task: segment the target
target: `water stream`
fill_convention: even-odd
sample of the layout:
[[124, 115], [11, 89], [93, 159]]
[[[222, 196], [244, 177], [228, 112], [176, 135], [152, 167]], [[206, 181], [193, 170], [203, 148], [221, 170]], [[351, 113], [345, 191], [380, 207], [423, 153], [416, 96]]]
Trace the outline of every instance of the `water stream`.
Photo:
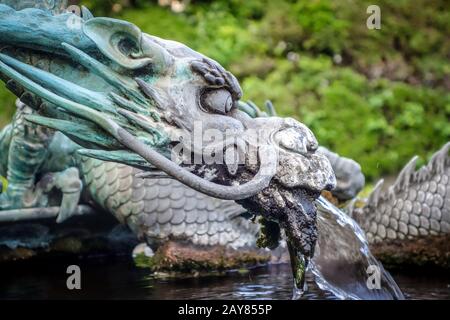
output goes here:
[[333, 205], [322, 196], [316, 201], [318, 212], [317, 219], [319, 236], [315, 254], [309, 265], [309, 270], [314, 274], [316, 283], [321, 289], [330, 291], [337, 297], [341, 299], [404, 299], [403, 294], [391, 276], [376, 259], [371, 253], [364, 233], [357, 223], [345, 213]]

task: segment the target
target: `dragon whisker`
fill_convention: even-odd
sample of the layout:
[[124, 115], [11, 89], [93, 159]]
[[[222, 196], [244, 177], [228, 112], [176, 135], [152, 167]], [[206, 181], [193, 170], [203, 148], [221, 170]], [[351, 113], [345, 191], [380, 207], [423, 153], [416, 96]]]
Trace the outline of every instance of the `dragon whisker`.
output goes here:
[[121, 107], [130, 111], [145, 115], [150, 116], [156, 121], [160, 121], [160, 117], [158, 113], [151, 111], [140, 106], [131, 101], [128, 100], [118, 95], [113, 92], [112, 91], [109, 95], [114, 101], [116, 103]]
[[160, 178], [169, 179], [175, 179], [161, 171], [156, 170], [154, 171], [146, 171], [140, 172], [135, 175], [135, 177], [145, 179], [162, 179]]
[[129, 121], [137, 125], [154, 136], [156, 140], [156, 145], [164, 145], [164, 144], [169, 142], [167, 136], [163, 135], [161, 132], [150, 125], [149, 122], [145, 121], [142, 117], [135, 113], [122, 108], [117, 108], [117, 112], [124, 117]]
[[154, 171], [155, 167], [153, 166], [140, 156], [134, 153], [130, 152], [126, 150], [117, 150], [109, 151], [90, 149], [81, 149], [77, 150], [78, 154], [92, 158], [105, 161], [122, 163], [136, 167], [145, 170], [149, 170]]
[[88, 106], [96, 110], [114, 112], [113, 104], [111, 102], [106, 96], [100, 93], [89, 90], [40, 69], [21, 62], [9, 56], [0, 53], [0, 60], [35, 82], [40, 85], [45, 85], [46, 88], [53, 91], [62, 96], [74, 101]]
[[144, 93], [147, 97], [151, 99], [155, 102], [155, 106], [161, 109], [165, 109], [165, 107], [161, 104], [157, 102], [159, 101], [166, 100], [157, 91], [145, 82], [139, 78], [135, 78], [135, 80], [139, 87]]
[[171, 176], [182, 183], [198, 191], [210, 196], [226, 200], [239, 200], [248, 198], [260, 192], [268, 186], [276, 172], [278, 158], [275, 150], [270, 146], [261, 146], [258, 150], [258, 154], [261, 161], [259, 169], [253, 179], [241, 185], [229, 186], [219, 184], [208, 181], [186, 170], [160, 154], [155, 150], [149, 147], [125, 130], [121, 128], [117, 132], [119, 137], [119, 141], [148, 161], [157, 168]]
[[30, 92], [39, 96], [53, 104], [64, 109], [68, 112], [76, 115], [79, 117], [96, 123], [113, 136], [116, 137], [120, 126], [109, 118], [97, 111], [81, 104], [69, 100], [59, 96], [44, 88], [16, 71], [4, 63], [0, 61], [0, 73], [2, 73], [6, 76], [14, 80]]
[[64, 120], [56, 119], [35, 115], [26, 115], [25, 118], [28, 121], [39, 125], [44, 126], [60, 131], [74, 140], [77, 141], [82, 140], [86, 146], [86, 143], [91, 144], [95, 147], [101, 147], [109, 149], [116, 149], [120, 147], [120, 144], [113, 138], [106, 134], [96, 126], [94, 124], [75, 122]]

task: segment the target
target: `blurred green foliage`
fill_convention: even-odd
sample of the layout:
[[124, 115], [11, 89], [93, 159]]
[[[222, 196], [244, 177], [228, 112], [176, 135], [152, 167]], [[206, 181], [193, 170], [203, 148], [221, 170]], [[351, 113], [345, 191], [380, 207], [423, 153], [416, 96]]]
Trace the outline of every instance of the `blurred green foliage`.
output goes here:
[[[150, 34], [179, 41], [217, 60], [238, 77], [244, 90], [244, 99], [250, 99], [260, 105], [267, 99], [271, 99], [281, 115], [295, 117], [312, 128], [321, 144], [360, 162], [369, 179], [396, 172], [415, 154], [428, 157], [450, 138], [450, 39], [450, 2], [443, 0], [392, 1], [384, 0], [376, 1], [381, 9], [381, 30], [370, 30], [366, 27], [367, 7], [373, 2], [368, 0], [304, 0], [294, 1], [246, 0], [190, 1], [182, 12], [176, 13], [169, 8], [158, 5], [157, 1], [131, 1], [92, 0], [80, 2], [90, 7], [95, 15], [108, 15], [131, 21]], [[2, 109], [0, 127], [11, 114], [10, 109]], [[12, 102], [12, 97], [0, 90], [0, 101]]]
[[14, 104], [15, 98], [15, 96], [11, 93], [5, 89], [2, 82], [1, 84], [0, 82], [0, 130], [9, 122], [13, 115], [15, 110]]

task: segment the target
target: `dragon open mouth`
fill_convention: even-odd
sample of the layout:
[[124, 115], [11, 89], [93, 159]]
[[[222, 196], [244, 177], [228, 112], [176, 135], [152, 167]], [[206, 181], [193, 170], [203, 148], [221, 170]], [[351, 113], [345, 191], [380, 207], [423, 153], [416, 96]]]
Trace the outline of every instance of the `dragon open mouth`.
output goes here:
[[273, 183], [259, 194], [249, 199], [247, 199], [239, 202], [251, 212], [261, 214], [263, 223], [262, 233], [263, 241], [259, 245], [268, 247], [272, 249], [276, 247], [281, 238], [280, 229], [284, 230], [285, 239], [287, 243], [289, 251], [294, 280], [295, 288], [301, 292], [304, 288], [305, 284], [305, 274], [308, 263], [314, 254], [315, 247], [318, 236], [317, 232], [315, 199], [318, 197], [319, 193], [303, 189], [288, 189], [279, 185], [278, 183]]

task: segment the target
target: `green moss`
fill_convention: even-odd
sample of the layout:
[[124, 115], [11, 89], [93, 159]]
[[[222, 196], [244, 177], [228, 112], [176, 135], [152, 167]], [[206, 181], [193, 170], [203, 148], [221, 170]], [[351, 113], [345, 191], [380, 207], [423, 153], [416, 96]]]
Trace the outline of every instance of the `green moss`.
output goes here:
[[258, 238], [256, 243], [259, 248], [265, 248], [274, 249], [278, 247], [281, 236], [280, 233], [280, 228], [278, 223], [271, 221], [261, 217], [259, 217], [258, 222], [261, 226]]
[[144, 254], [145, 253], [139, 253], [141, 254], [137, 254], [134, 258], [134, 261], [136, 266], [142, 268], [146, 268], [152, 270], [155, 268], [155, 261], [154, 257], [149, 257]]
[[9, 123], [12, 117], [15, 110], [14, 101], [15, 101], [15, 97], [13, 94], [6, 90], [6, 89], [3, 85], [3, 83], [0, 83], [0, 129], [8, 123]]
[[139, 254], [134, 258], [136, 266], [149, 269], [152, 272], [173, 272], [185, 274], [190, 274], [198, 272], [206, 272], [217, 271], [219, 272], [232, 269], [242, 270], [249, 266], [253, 266], [267, 262], [270, 258], [269, 254], [265, 252], [263, 253], [255, 251], [241, 251], [235, 250], [221, 246], [211, 247], [196, 246], [188, 243], [166, 242], [163, 246], [159, 247], [154, 256], [148, 257], [143, 254]]
[[450, 255], [447, 253], [450, 252], [450, 247], [449, 243], [450, 237], [447, 233], [443, 235], [420, 237], [412, 239], [399, 240], [399, 239], [371, 245], [372, 251], [376, 257], [380, 259], [386, 267], [394, 269], [421, 268], [434, 268], [448, 270], [450, 269]]

